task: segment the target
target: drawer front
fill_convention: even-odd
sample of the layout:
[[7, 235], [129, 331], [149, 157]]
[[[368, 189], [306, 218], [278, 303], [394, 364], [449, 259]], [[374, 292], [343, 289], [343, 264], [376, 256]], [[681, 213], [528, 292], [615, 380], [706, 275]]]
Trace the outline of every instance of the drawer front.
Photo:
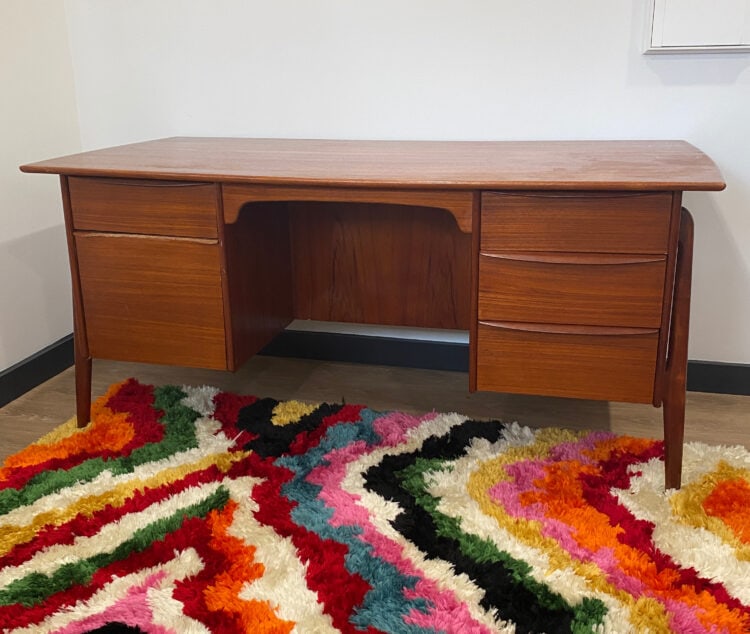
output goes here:
[[563, 194], [507, 194], [499, 192], [490, 192], [482, 194], [481, 233], [481, 251], [487, 253], [511, 251], [586, 252], [613, 253], [667, 253], [672, 193], [567, 195]]
[[647, 327], [659, 328], [661, 322], [662, 302], [666, 261], [665, 256], [619, 256], [592, 254], [571, 255], [559, 254], [553, 255], [528, 253], [496, 256], [481, 255], [479, 265], [479, 319], [486, 321], [509, 321], [612, 326]]
[[70, 177], [69, 184], [74, 229], [113, 232], [205, 238], [217, 238], [217, 195], [215, 185], [206, 183]]
[[480, 323], [478, 327], [477, 352], [477, 390], [646, 403], [652, 402], [657, 352], [658, 331], [619, 333], [614, 329], [610, 334], [580, 334], [571, 329], [567, 332], [545, 332], [542, 327], [535, 330], [517, 329], [513, 326]]
[[182, 239], [85, 233], [75, 236], [89, 348], [93, 357], [208, 368], [225, 369], [227, 365], [220, 269], [219, 247], [215, 242]]

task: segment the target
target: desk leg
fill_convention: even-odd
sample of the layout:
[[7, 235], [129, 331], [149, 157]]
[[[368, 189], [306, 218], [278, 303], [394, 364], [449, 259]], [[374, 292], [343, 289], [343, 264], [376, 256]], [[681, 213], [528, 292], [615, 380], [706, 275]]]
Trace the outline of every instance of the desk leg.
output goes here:
[[[80, 428], [84, 427], [89, 423], [91, 415], [91, 393], [92, 371], [92, 359], [89, 353], [84, 326], [83, 311], [80, 299], [80, 291], [74, 297], [73, 309], [74, 327], [74, 358], [77, 426]], [[77, 278], [74, 278], [74, 285], [77, 285]]]
[[85, 324], [83, 303], [76, 248], [76, 243], [73, 232], [73, 224], [72, 209], [68, 177], [61, 175], [60, 179], [71, 275], [74, 342], [74, 355], [77, 427], [84, 427], [89, 423], [91, 415], [91, 395], [92, 361], [89, 352]]
[[676, 266], [675, 283], [666, 368], [666, 383], [663, 404], [664, 437], [665, 445], [665, 486], [669, 489], [679, 489], [681, 485], [684, 431], [689, 323], [694, 229], [692, 215], [683, 207], [681, 214]]
[[79, 428], [84, 427], [89, 423], [91, 415], [91, 392], [92, 370], [92, 361], [91, 357], [85, 354], [80, 353], [76, 344], [75, 357], [75, 378], [76, 400], [76, 409], [77, 425]]

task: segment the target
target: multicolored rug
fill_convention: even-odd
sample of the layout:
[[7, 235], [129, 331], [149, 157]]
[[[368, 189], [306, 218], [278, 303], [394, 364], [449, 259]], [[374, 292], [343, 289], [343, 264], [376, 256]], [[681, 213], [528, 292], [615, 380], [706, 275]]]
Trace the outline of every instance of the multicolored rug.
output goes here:
[[436, 412], [420, 417], [345, 404], [311, 405], [223, 393], [211, 388], [150, 387], [131, 380], [114, 387], [95, 404], [92, 425], [77, 431], [72, 421], [9, 460], [0, 471], [0, 629], [5, 633], [257, 633], [590, 632], [750, 632], [750, 454], [746, 449], [687, 445], [682, 490], [663, 492], [662, 443], [597, 432], [541, 431]]

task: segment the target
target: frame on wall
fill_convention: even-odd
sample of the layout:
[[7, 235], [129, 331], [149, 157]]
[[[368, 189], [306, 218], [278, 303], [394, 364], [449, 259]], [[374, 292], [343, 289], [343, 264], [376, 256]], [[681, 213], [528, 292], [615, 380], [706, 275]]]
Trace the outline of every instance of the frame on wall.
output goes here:
[[663, 53], [720, 52], [750, 52], [750, 0], [669, 0], [649, 0], [645, 50], [646, 54]]

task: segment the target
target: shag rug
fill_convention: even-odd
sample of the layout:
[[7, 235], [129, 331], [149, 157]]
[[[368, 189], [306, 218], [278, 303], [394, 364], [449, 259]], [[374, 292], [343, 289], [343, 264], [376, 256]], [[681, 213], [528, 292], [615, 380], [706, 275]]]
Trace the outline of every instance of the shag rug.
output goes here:
[[589, 632], [750, 632], [750, 453], [742, 448], [686, 445], [683, 489], [663, 492], [663, 443], [597, 432], [574, 432], [471, 420], [457, 414], [432, 413], [419, 417], [347, 404], [307, 404], [223, 393], [212, 388], [152, 387], [131, 380], [113, 387], [94, 405], [93, 423], [78, 431], [72, 421], [6, 462], [0, 473], [0, 629], [5, 633], [252, 633]]

